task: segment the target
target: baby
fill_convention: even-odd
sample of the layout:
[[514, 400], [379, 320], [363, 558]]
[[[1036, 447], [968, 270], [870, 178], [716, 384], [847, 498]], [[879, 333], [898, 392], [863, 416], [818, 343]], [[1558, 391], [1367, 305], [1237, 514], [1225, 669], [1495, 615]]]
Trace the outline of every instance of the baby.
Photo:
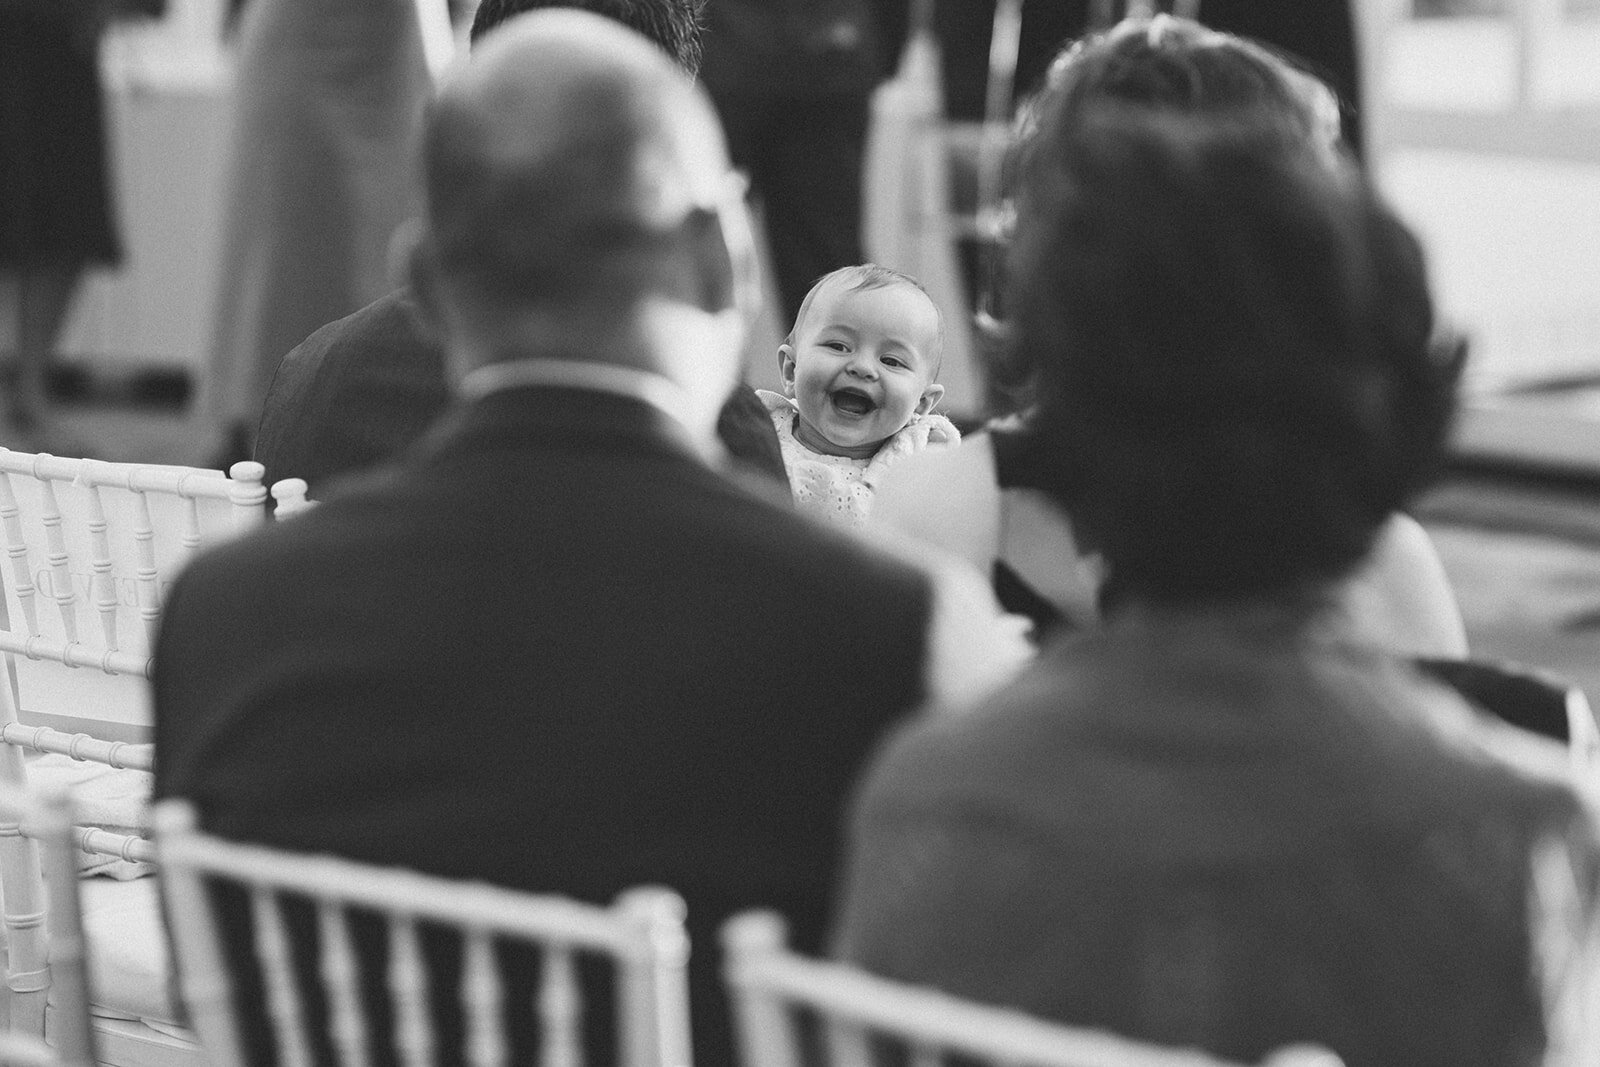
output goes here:
[[823, 276], [805, 296], [791, 332], [778, 351], [785, 396], [763, 390], [758, 393], [772, 414], [796, 506], [805, 513], [837, 525], [857, 527], [865, 525], [876, 481], [895, 460], [927, 448], [958, 445], [959, 433], [946, 417], [931, 412], [945, 391], [936, 381], [944, 338], [940, 311], [918, 281], [893, 269], [866, 264], [842, 268]]

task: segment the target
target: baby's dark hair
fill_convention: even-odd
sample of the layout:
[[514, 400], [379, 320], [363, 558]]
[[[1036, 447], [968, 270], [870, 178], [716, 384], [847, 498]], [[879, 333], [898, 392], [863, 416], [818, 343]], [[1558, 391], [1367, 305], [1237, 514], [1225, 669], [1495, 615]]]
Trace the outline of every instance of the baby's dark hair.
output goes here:
[[923, 294], [934, 308], [938, 324], [936, 350], [930, 354], [933, 370], [930, 380], [936, 380], [940, 369], [945, 342], [944, 318], [937, 302], [922, 283], [914, 277], [896, 269], [872, 263], [867, 263], [839, 268], [820, 277], [814, 282], [802, 301], [790, 330], [783, 343], [791, 346], [817, 295], [826, 288], [836, 285], [846, 291], [866, 291], [905, 284]]
[[1107, 558], [1113, 589], [1170, 601], [1245, 595], [1329, 579], [1349, 571], [1366, 553], [1379, 526], [1438, 470], [1453, 409], [1460, 351], [1435, 345], [1433, 309], [1420, 244], [1350, 165], [1331, 165], [1299, 136], [1253, 124], [1159, 118], [1118, 108], [1082, 117], [1070, 151], [1024, 177], [1029, 199], [1015, 257], [1018, 285], [1017, 343], [1032, 353], [1038, 374], [1034, 432], [1047, 463], [1047, 487]]

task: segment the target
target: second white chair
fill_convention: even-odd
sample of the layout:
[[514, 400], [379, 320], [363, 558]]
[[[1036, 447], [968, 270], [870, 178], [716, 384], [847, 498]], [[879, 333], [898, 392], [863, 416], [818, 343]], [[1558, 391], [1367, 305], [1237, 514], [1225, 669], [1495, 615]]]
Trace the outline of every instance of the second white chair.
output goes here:
[[327, 1005], [327, 1036], [345, 1064], [371, 1063], [376, 1037], [362, 1005], [362, 954], [350, 920], [352, 910], [380, 920], [388, 961], [385, 973], [369, 977], [387, 988], [394, 1005], [394, 1045], [409, 1066], [436, 1062], [441, 1055], [432, 1021], [430, 985], [440, 979], [425, 965], [420, 926], [444, 927], [459, 932], [463, 946], [460, 987], [467, 1061], [479, 1067], [510, 1063], [510, 1046], [502, 1017], [502, 977], [494, 946], [506, 942], [538, 946], [542, 966], [536, 1002], [543, 1067], [576, 1067], [583, 1062], [580, 990], [575, 957], [580, 952], [611, 958], [617, 971], [618, 1062], [625, 1067], [688, 1067], [691, 1062], [686, 970], [688, 946], [682, 899], [667, 889], [645, 886], [622, 893], [611, 908], [335, 858], [301, 854], [223, 839], [197, 830], [195, 809], [180, 799], [159, 803], [155, 817], [165, 895], [184, 997], [211, 1064], [226, 1067], [247, 1063], [221, 912], [211, 891], [218, 882], [240, 889], [265, 994], [264, 1008], [282, 1064], [310, 1064], [313, 1035], [303, 966], [297, 970], [294, 933], [282, 905], [288, 899], [310, 900], [315, 912], [316, 969]]
[[[751, 911], [732, 917], [722, 929], [725, 973], [745, 1067], [797, 1067], [814, 1062], [804, 1054], [798, 1010], [805, 1009], [819, 1017], [830, 1067], [874, 1067], [873, 1036], [885, 1037], [909, 1048], [912, 1067], [938, 1067], [949, 1054], [1009, 1067], [1226, 1067], [1230, 1064], [1197, 1051], [1152, 1045], [1105, 1032], [1069, 1026], [880, 977], [846, 964], [808, 959], [789, 950], [784, 919], [769, 911]], [[1296, 1045], [1269, 1056], [1262, 1067], [1343, 1067], [1340, 1058], [1324, 1050]]]

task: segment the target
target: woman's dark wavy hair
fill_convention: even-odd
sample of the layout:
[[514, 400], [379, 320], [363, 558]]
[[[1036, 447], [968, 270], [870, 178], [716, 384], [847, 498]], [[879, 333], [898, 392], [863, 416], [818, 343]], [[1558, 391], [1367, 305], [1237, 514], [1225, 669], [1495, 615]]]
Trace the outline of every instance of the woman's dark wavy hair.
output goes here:
[[664, 50], [691, 76], [697, 76], [702, 58], [702, 31], [701, 16], [705, 0], [482, 0], [475, 13], [469, 33], [471, 42], [476, 43], [480, 37], [510, 17], [527, 11], [555, 7], [577, 8], [610, 18], [648, 37]]
[[[1056, 160], [1072, 144], [1072, 133], [1089, 115], [1114, 103], [1150, 115], [1182, 116], [1207, 121], [1234, 121], [1280, 132], [1287, 139], [1299, 139], [1331, 162], [1338, 154], [1340, 106], [1335, 92], [1291, 58], [1268, 45], [1208, 28], [1196, 22], [1163, 14], [1150, 19], [1129, 19], [1069, 45], [1052, 61], [1043, 90], [1021, 110], [1018, 142], [1009, 166], [1014, 173], [1020, 164], [1035, 175]], [[1008, 344], [990, 352], [995, 390], [1009, 398], [1012, 410], [1026, 410], [1031, 403], [1035, 354], [1023, 347]]]
[[1033, 429], [1051, 475], [1047, 486], [1108, 561], [1113, 591], [1175, 601], [1246, 595], [1336, 577], [1363, 558], [1379, 525], [1438, 469], [1451, 416], [1460, 352], [1435, 346], [1433, 310], [1420, 245], [1350, 165], [1332, 164], [1297, 134], [1255, 122], [1182, 120], [1108, 107], [1075, 122], [1069, 143], [1029, 160], [1013, 276], [1018, 279], [1017, 343], [1034, 353], [1038, 376]]

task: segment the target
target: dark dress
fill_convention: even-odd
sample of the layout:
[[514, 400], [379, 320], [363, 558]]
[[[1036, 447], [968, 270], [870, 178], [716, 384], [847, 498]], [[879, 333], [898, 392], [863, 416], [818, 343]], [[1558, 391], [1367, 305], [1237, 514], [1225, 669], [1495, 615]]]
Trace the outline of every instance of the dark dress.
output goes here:
[[98, 5], [84, 0], [6, 0], [0, 3], [0, 265], [10, 266], [41, 261], [116, 263], [121, 255], [113, 219], [96, 41], [99, 25]]

